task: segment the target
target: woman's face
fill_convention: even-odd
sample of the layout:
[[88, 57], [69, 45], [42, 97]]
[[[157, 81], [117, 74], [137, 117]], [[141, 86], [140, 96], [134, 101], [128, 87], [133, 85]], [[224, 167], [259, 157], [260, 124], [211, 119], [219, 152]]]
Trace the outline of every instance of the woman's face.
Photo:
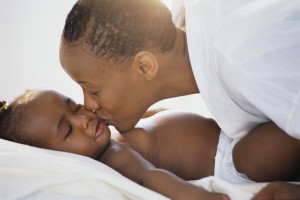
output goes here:
[[152, 103], [150, 95], [145, 90], [146, 82], [134, 70], [131, 66], [133, 64], [129, 61], [121, 64], [116, 64], [112, 62], [102, 61], [91, 53], [89, 53], [80, 45], [69, 45], [62, 42], [60, 49], [60, 61], [63, 68], [73, 80], [79, 84], [82, 88], [84, 96], [84, 104], [87, 109], [91, 110], [95, 110], [98, 116], [105, 120], [106, 123], [114, 126], [121, 132], [131, 130]]
[[72, 100], [63, 95], [56, 92], [47, 90], [39, 92], [36, 94], [32, 101], [29, 102], [25, 109], [25, 124], [22, 132], [27, 136], [33, 137], [39, 148], [40, 147], [55, 150], [79, 154], [93, 158], [97, 158], [105, 149], [109, 143], [111, 134], [108, 127], [101, 118], [100, 118], [92, 112], [87, 110], [81, 105], [76, 103]]

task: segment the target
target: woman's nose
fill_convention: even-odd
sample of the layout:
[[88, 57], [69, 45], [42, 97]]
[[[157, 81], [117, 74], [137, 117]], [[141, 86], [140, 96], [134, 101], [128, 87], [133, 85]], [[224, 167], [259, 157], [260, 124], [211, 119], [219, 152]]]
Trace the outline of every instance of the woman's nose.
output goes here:
[[100, 108], [100, 107], [96, 99], [92, 98], [91, 95], [86, 92], [84, 92], [84, 105], [86, 109], [91, 110], [99, 110]]

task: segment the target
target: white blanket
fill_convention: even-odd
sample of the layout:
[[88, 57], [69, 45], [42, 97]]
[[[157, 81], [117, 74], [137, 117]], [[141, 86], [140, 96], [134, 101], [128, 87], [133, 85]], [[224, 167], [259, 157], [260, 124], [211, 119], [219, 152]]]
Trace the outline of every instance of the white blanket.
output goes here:
[[[141, 186], [123, 176], [114, 170], [99, 162], [89, 158], [73, 154], [42, 149], [28, 146], [7, 141], [0, 139], [0, 199], [10, 200], [13, 199], [45, 199], [43, 200], [58, 199], [70, 200], [79, 199], [92, 200], [97, 199], [110, 200], [136, 199], [141, 200], [145, 199], [154, 200], [163, 200], [168, 198]], [[213, 177], [203, 179], [191, 182], [210, 191], [221, 192], [228, 194], [232, 200], [244, 200], [251, 199], [254, 193], [264, 186], [265, 184], [234, 185]]]

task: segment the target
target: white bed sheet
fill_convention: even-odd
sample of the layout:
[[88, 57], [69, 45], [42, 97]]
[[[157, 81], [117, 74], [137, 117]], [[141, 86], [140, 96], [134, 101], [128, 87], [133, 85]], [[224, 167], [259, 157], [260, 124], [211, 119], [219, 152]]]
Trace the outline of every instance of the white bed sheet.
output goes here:
[[[114, 200], [133, 199], [144, 200], [163, 200], [168, 198], [141, 186], [123, 176], [109, 167], [97, 161], [83, 156], [67, 153], [37, 148], [11, 142], [0, 139], [0, 199], [10, 200], [15, 199], [37, 199], [50, 200], [54, 199], [75, 200], [93, 200], [97, 199]], [[228, 183], [214, 177], [210, 177], [203, 179], [191, 182], [210, 191], [221, 192], [228, 194], [234, 200], [242, 199], [246, 200], [251, 198], [253, 194], [267, 184], [264, 183], [258, 184], [236, 185]]]

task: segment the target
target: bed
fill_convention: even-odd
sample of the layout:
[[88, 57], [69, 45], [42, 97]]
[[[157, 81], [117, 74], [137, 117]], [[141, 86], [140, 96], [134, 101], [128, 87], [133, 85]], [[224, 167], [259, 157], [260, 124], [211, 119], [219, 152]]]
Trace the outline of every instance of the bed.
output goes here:
[[[74, 154], [43, 149], [37, 148], [0, 139], [0, 199], [10, 200], [15, 199], [37, 199], [50, 200], [54, 199], [75, 200], [93, 200], [97, 199], [114, 200], [133, 199], [144, 200], [163, 200], [168, 198], [141, 186], [123, 176], [114, 170], [103, 164], [90, 158]], [[208, 177], [203, 179], [192, 181], [192, 183], [200, 186], [210, 191], [223, 192], [227, 194], [234, 200], [242, 199], [245, 200], [250, 199], [258, 191], [268, 183], [262, 183], [239, 185], [235, 185], [213, 177]]]

